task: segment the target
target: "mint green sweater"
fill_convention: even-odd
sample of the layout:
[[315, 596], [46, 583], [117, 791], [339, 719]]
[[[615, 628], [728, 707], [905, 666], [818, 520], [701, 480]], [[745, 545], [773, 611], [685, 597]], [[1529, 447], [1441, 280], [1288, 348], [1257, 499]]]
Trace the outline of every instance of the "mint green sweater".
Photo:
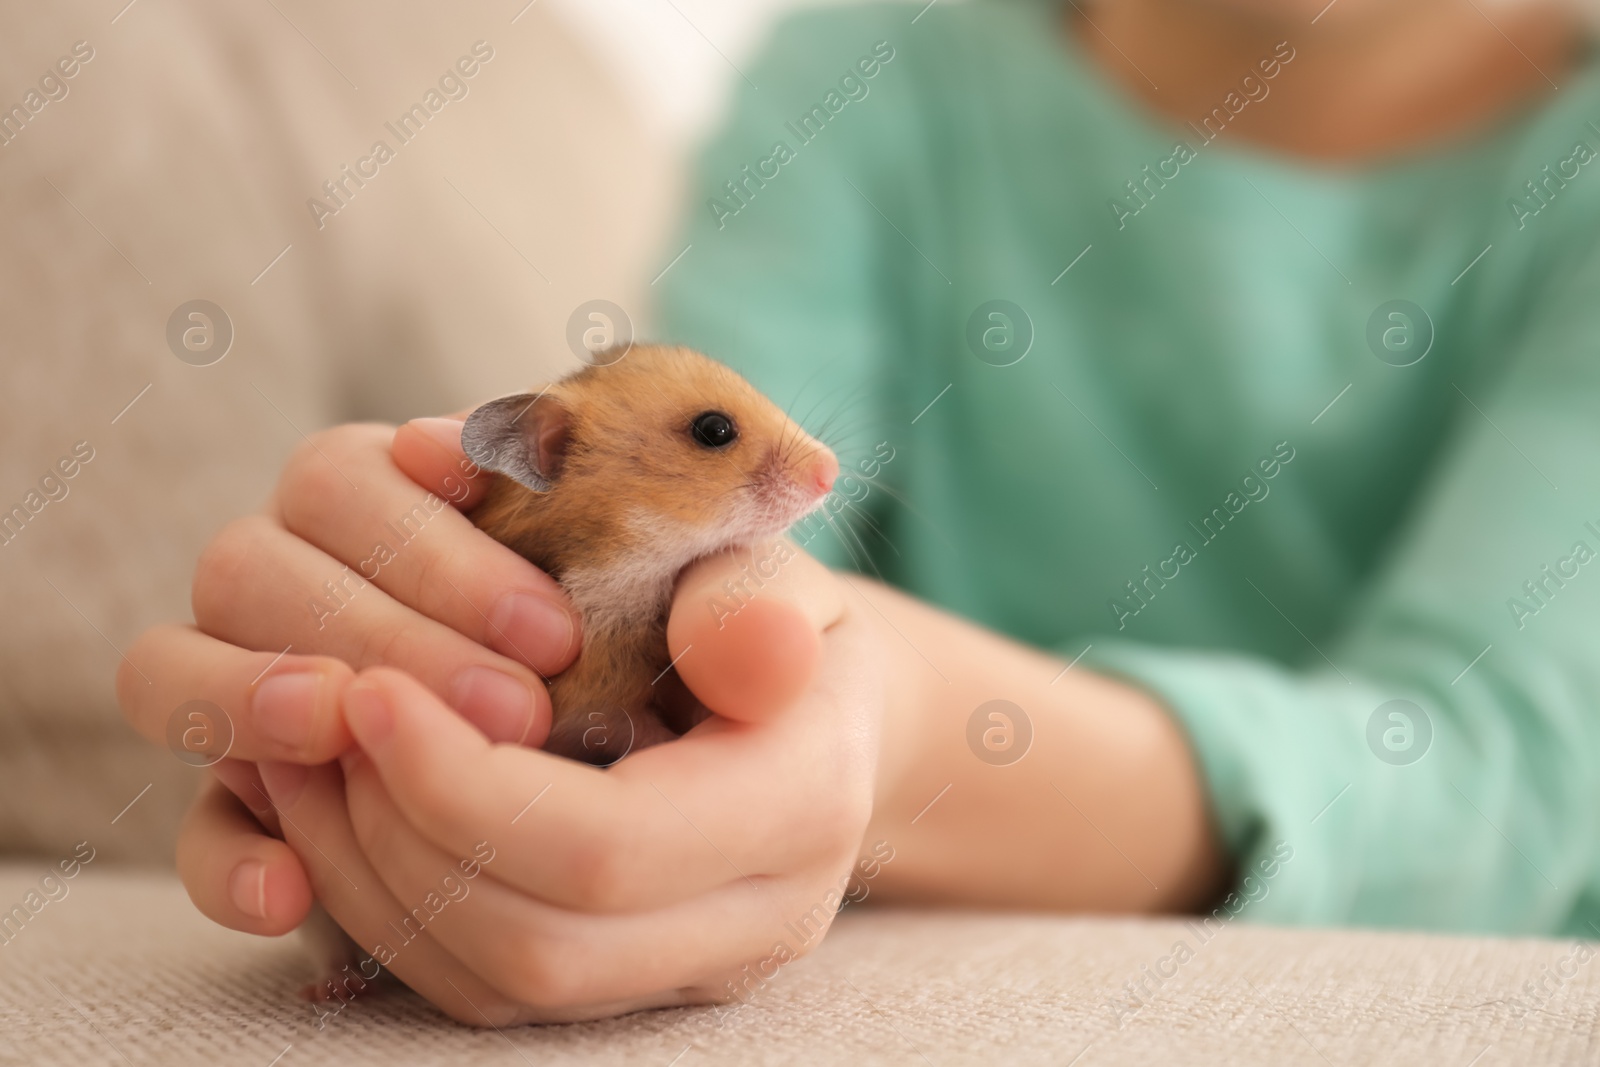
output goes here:
[[[1370, 167], [1324, 168], [1267, 155], [1229, 136], [1234, 113], [1273, 106], [1272, 88], [1296, 77], [1293, 40], [1267, 53], [1212, 110], [1185, 126], [1159, 119], [1109, 82], [1082, 54], [1053, 3], [982, 0], [964, 5], [879, 5], [805, 13], [786, 22], [745, 76], [723, 130], [702, 155], [675, 261], [659, 280], [662, 333], [730, 362], [838, 447], [846, 469], [877, 476], [841, 482], [857, 564], [948, 610], [1147, 688], [1170, 708], [1192, 739], [1221, 838], [1243, 872], [1293, 849], [1266, 884], [1245, 886], [1255, 920], [1600, 935], [1600, 357], [1600, 75], [1584, 68], [1541, 105], [1473, 138]], [[830, 533], [810, 544], [830, 560], [848, 559]]]

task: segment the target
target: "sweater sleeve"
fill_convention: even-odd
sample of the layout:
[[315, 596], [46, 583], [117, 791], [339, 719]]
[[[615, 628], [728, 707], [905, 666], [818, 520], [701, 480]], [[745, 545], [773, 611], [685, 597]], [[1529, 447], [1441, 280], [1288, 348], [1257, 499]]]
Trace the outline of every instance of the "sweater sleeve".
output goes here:
[[[1085, 662], [1136, 681], [1166, 701], [1188, 732], [1208, 786], [1216, 824], [1241, 873], [1276, 868], [1247, 913], [1257, 920], [1600, 935], [1594, 901], [1600, 822], [1600, 467], [1600, 313], [1593, 296], [1600, 284], [1600, 256], [1590, 252], [1557, 271], [1524, 321], [1530, 324], [1492, 376], [1455, 380], [1455, 431], [1405, 533], [1335, 639], [1306, 647], [1303, 670], [1249, 657], [1100, 642]], [[1240, 595], [1265, 598], [1291, 627], [1297, 606], [1283, 594], [1262, 586]], [[1269, 861], [1284, 844], [1294, 857], [1280, 866]]]
[[[1441, 376], [1454, 421], [1404, 527], [1330, 636], [1301, 637], [1295, 624], [1314, 610], [1281, 585], [1239, 569], [1229, 580], [1302, 651], [1295, 662], [1200, 647], [1206, 634], [1187, 634], [1186, 647], [1096, 637], [1084, 664], [1124, 676], [1159, 696], [1189, 733], [1218, 829], [1246, 884], [1249, 917], [1267, 921], [1600, 934], [1596, 884], [1600, 857], [1600, 470], [1600, 304], [1600, 254], [1580, 246], [1579, 187], [1563, 195], [1568, 225], [1539, 232], [1571, 253], [1556, 257], [1530, 234], [1510, 233], [1452, 297], [1495, 316], [1474, 342], [1493, 334], [1493, 364]], [[882, 59], [870, 16], [840, 24], [802, 16], [789, 21], [753, 67], [722, 132], [705, 151], [691, 185], [685, 230], [666, 250], [657, 289], [665, 338], [695, 345], [732, 364], [815, 431], [835, 417], [829, 440], [847, 469], [912, 426], [934, 391], [907, 390], [900, 378], [947, 338], [917, 339], [934, 316], [907, 279], [965, 255], [982, 271], [1005, 245], [937, 247], [938, 228], [902, 225], [920, 204], [916, 185], [897, 172], [937, 140], [933, 112], [902, 79], [921, 53]], [[1004, 541], [990, 540], [960, 562], [976, 582], [1015, 579]], [[894, 536], [908, 509], [884, 509], [879, 485], [912, 465], [888, 463], [856, 507]], [[825, 532], [807, 545], [832, 564], [860, 553], [852, 535]], [[858, 536], [871, 543], [871, 526], [850, 514]], [[875, 73], [844, 76], [870, 55]], [[1156, 439], [1162, 426], [1129, 426]], [[935, 427], [916, 426], [926, 449]], [[1038, 521], [1018, 508], [1016, 523]]]

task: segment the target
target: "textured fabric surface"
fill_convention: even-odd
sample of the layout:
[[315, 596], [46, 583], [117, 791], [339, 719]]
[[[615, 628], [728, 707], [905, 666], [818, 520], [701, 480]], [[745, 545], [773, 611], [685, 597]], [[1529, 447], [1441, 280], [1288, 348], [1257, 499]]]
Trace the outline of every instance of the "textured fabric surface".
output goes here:
[[[692, 1067], [703, 1064], [1073, 1064], [1077, 1067], [1144, 1064], [1448, 1064], [1452, 1065], [1577, 1064], [1599, 1061], [1600, 968], [1564, 942], [1228, 926], [1203, 944], [1185, 922], [848, 909], [818, 952], [784, 969], [740, 1011], [724, 1017], [715, 1009], [678, 1009], [574, 1026], [475, 1030], [449, 1022], [406, 992], [356, 1002], [323, 1023], [295, 994], [308, 975], [298, 940], [261, 940], [215, 927], [193, 910], [175, 879], [90, 864], [0, 948], [0, 1064], [248, 1064], [620, 1064]], [[8, 909], [40, 884], [42, 868], [0, 867], [0, 908]], [[1194, 949], [1186, 963], [1163, 962], [1181, 939]], [[1146, 1005], [1136, 1010], [1125, 984], [1143, 979]]]
[[[581, 302], [602, 296], [635, 308], [675, 179], [606, 76], [543, 7], [508, 12], [491, 0], [428, 5], [278, 3], [236, 7], [184, 0], [110, 10], [86, 0], [30, 5], [0, 0], [0, 108], [9, 107], [78, 40], [94, 53], [55, 100], [0, 149], [0, 515], [20, 503], [80, 440], [95, 457], [21, 529], [0, 539], [0, 852], [58, 854], [151, 788], [100, 847], [107, 857], [164, 859], [194, 789], [192, 769], [133, 736], [114, 706], [112, 679], [122, 651], [150, 624], [189, 619], [189, 582], [200, 549], [225, 522], [259, 508], [300, 435], [355, 418], [393, 420], [438, 413], [532, 385], [577, 364], [564, 342], [567, 318]], [[495, 53], [454, 101], [319, 228], [306, 203], [389, 133], [391, 123], [478, 41]], [[191, 366], [168, 351], [167, 321], [179, 305], [200, 297], [220, 305], [235, 327], [232, 349], [214, 366]]]

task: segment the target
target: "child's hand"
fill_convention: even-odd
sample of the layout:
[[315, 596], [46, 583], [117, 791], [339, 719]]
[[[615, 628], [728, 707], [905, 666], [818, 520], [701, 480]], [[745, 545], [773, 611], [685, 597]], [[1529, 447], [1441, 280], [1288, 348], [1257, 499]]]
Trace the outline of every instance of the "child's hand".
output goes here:
[[843, 892], [871, 813], [883, 706], [877, 631], [860, 598], [844, 598], [836, 578], [809, 557], [785, 548], [786, 564], [734, 615], [723, 583], [741, 578], [750, 552], [702, 560], [678, 584], [668, 633], [682, 678], [718, 714], [678, 740], [634, 753], [607, 772], [516, 745], [492, 744], [410, 676], [386, 667], [366, 671], [344, 690], [345, 717], [362, 750], [337, 767], [263, 766], [263, 776], [320, 901], [365, 950], [454, 1018], [477, 1025], [579, 1019], [643, 1007], [724, 1000], [746, 963], [771, 981], [777, 965], [816, 946]]
[[[319, 619], [306, 601], [370, 558], [372, 545], [428, 491], [468, 508], [482, 491], [462, 474], [458, 423], [424, 419], [392, 434], [379, 427], [346, 427], [315, 436], [286, 471], [268, 516], [240, 521], [218, 538], [196, 574], [196, 627], [157, 627], [130, 649], [131, 667], [118, 677], [127, 716], [149, 738], [164, 743], [172, 710], [192, 698], [215, 702], [235, 726], [230, 757], [192, 810], [179, 844], [179, 871], [199, 909], [219, 923], [258, 934], [285, 934], [303, 921], [315, 895], [372, 951], [383, 940], [394, 952], [393, 969], [459, 1018], [544, 1018], [605, 1014], [631, 1006], [715, 999], [742, 963], [766, 961], [780, 938], [798, 955], [814, 947], [856, 853], [871, 806], [881, 708], [869, 620], [844, 610], [834, 578], [808, 557], [762, 553], [755, 573], [770, 576], [774, 558], [786, 559], [776, 578], [747, 579], [743, 559], [705, 560], [680, 582], [669, 632], [680, 676], [718, 715], [686, 739], [635, 754], [609, 773], [522, 749], [520, 762], [492, 740], [540, 744], [548, 727], [548, 697], [533, 670], [554, 674], [572, 660], [579, 644], [492, 623], [499, 594], [521, 591], [566, 611], [561, 589], [521, 558], [484, 537], [449, 507], [329, 616]], [[345, 660], [362, 668], [405, 663], [410, 674], [372, 670], [356, 691], [386, 695], [395, 708], [394, 742], [376, 759], [352, 763], [347, 805], [339, 770], [325, 764], [352, 743], [341, 707], [355, 673]], [[479, 892], [442, 910], [423, 936], [402, 945], [380, 922], [429, 901], [407, 895], [414, 879], [431, 885], [482, 839], [498, 852], [468, 888]], [[526, 682], [532, 715], [487, 709], [450, 683], [470, 667], [489, 667]], [[758, 593], [742, 607], [723, 588], [728, 579]], [[474, 833], [473, 818], [495, 816], [461, 851], [453, 835]], [[440, 698], [450, 699], [488, 738], [457, 720]], [[300, 687], [266, 684], [288, 676], [315, 681]], [[289, 816], [281, 825], [263, 784]]]
[[169, 720], [186, 701], [205, 700], [219, 707], [233, 729], [231, 749], [214, 771], [239, 799], [214, 782], [195, 805], [179, 842], [179, 872], [201, 911], [221, 924], [259, 934], [284, 934], [302, 921], [312, 900], [304, 871], [290, 849], [262, 830], [278, 826], [257, 778], [254, 760], [319, 764], [336, 758], [352, 744], [338, 706], [355, 668], [399, 664], [493, 739], [540, 745], [548, 732], [550, 701], [541, 679], [569, 664], [580, 647], [576, 620], [559, 585], [528, 562], [485, 536], [457, 509], [471, 507], [484, 492], [459, 446], [460, 421], [427, 418], [392, 429], [373, 425], [344, 426], [314, 435], [288, 464], [265, 514], [232, 522], [209, 546], [197, 568], [192, 599], [198, 627], [162, 626], [148, 631], [132, 646], [118, 675], [119, 702], [135, 728], [156, 743], [168, 743]]

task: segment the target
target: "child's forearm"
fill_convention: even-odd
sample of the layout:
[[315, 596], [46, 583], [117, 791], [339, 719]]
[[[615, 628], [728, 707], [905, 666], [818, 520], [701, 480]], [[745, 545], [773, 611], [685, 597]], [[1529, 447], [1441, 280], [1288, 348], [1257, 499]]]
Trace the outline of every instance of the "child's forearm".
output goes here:
[[1203, 786], [1182, 729], [1154, 698], [1138, 689], [1078, 667], [1014, 642], [869, 580], [851, 576], [849, 581], [884, 631], [883, 644], [890, 655], [887, 712], [877, 805], [866, 844], [886, 841], [895, 851], [870, 884], [873, 895], [889, 900], [1103, 911], [1185, 910], [1199, 906], [1219, 890], [1225, 864], [1209, 821]]

